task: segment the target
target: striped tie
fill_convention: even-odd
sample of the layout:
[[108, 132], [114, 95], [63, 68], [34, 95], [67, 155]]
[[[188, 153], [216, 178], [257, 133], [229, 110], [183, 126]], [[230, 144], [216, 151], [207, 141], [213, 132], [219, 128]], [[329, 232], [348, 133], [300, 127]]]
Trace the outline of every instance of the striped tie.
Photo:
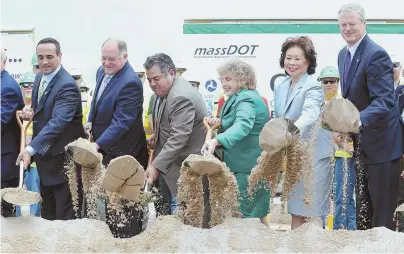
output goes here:
[[38, 94], [38, 102], [39, 102], [45, 90], [45, 88], [46, 80], [44, 79], [42, 79], [39, 87]]
[[111, 80], [112, 76], [108, 75], [105, 75], [104, 79], [103, 80], [97, 95], [97, 102], [101, 96], [101, 95], [105, 89], [110, 80]]

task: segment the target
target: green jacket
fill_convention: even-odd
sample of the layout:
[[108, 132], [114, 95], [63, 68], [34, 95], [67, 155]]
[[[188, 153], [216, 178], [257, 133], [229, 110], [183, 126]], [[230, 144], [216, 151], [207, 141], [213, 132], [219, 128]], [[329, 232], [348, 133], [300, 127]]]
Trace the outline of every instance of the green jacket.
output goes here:
[[257, 165], [257, 160], [262, 151], [259, 145], [259, 135], [265, 124], [269, 119], [268, 109], [258, 91], [254, 90], [242, 89], [228, 99], [223, 106], [220, 113], [221, 123], [221, 127], [216, 139], [224, 148], [224, 161], [233, 173], [251, 173], [252, 168]]

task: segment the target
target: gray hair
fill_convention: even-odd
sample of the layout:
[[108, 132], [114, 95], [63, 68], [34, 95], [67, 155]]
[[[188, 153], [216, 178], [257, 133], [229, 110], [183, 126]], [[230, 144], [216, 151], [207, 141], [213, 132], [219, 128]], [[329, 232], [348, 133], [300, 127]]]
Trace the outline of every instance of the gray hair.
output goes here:
[[103, 48], [105, 44], [109, 41], [114, 41], [116, 42], [120, 53], [123, 54], [127, 53], [127, 45], [125, 41], [123, 40], [113, 38], [109, 38], [102, 44], [102, 48]]
[[1, 50], [1, 62], [3, 62], [7, 60], [7, 53], [5, 49], [3, 47]]
[[174, 63], [170, 56], [166, 55], [168, 54], [161, 53], [157, 53], [147, 58], [144, 64], [143, 65], [146, 70], [148, 70], [154, 66], [156, 63], [159, 67], [161, 72], [165, 74], [167, 76], [170, 70], [174, 70], [176, 74], [176, 68]]
[[358, 13], [361, 21], [363, 22], [366, 20], [365, 17], [365, 12], [364, 8], [360, 5], [356, 3], [350, 3], [343, 5], [339, 10], [338, 15], [341, 13], [347, 13], [352, 12], [354, 11]]
[[221, 78], [226, 75], [230, 75], [234, 76], [237, 80], [238, 84], [240, 88], [246, 88], [250, 90], [255, 90], [257, 81], [256, 80], [256, 76], [254, 68], [249, 64], [242, 60], [238, 58], [230, 58], [230, 59], [221, 64], [217, 69], [218, 74]]

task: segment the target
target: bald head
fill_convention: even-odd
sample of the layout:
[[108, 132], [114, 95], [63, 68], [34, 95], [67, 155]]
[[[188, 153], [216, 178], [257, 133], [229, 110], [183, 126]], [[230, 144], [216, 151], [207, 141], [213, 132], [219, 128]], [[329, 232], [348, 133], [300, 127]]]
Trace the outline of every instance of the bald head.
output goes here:
[[7, 57], [7, 53], [5, 49], [3, 48], [1, 48], [1, 70], [2, 72], [5, 68]]
[[125, 41], [111, 38], [109, 38], [103, 43], [102, 48], [102, 65], [104, 68], [106, 74], [113, 75], [117, 73], [125, 64], [127, 60], [127, 46]]

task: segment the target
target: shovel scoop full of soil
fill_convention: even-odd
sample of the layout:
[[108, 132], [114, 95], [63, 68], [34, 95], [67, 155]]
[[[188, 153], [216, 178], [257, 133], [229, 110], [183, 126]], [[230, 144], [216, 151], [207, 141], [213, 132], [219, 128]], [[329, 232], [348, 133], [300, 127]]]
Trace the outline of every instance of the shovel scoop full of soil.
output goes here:
[[81, 138], [78, 139], [70, 143], [66, 146], [66, 150], [70, 151], [72, 153], [73, 159], [75, 162], [81, 165], [85, 168], [95, 168], [101, 163], [102, 159], [102, 154], [99, 153], [95, 148], [93, 143], [92, 143], [88, 140]]
[[144, 169], [136, 159], [129, 155], [125, 155], [114, 159], [110, 162], [108, 166], [100, 187], [108, 191], [118, 193], [124, 198], [128, 200], [134, 201], [138, 201], [140, 193], [144, 183]]
[[266, 123], [260, 134], [259, 139], [259, 144], [262, 149], [268, 153], [271, 154], [275, 153], [289, 146], [294, 141], [296, 136], [300, 133], [298, 129], [293, 123], [293, 122], [288, 119], [284, 118], [276, 118]]
[[321, 119], [323, 127], [324, 127], [332, 131], [343, 133], [359, 133], [360, 121], [360, 114], [357, 108], [353, 104], [353, 103], [346, 99], [342, 98], [340, 99], [336, 99], [328, 101], [325, 105], [323, 109], [322, 115], [322, 119]]
[[5, 188], [1, 190], [0, 195], [1, 200], [3, 200], [7, 202], [15, 205], [24, 206], [32, 205], [38, 203], [41, 199], [40, 194], [36, 192], [33, 192], [25, 190], [21, 188]]

